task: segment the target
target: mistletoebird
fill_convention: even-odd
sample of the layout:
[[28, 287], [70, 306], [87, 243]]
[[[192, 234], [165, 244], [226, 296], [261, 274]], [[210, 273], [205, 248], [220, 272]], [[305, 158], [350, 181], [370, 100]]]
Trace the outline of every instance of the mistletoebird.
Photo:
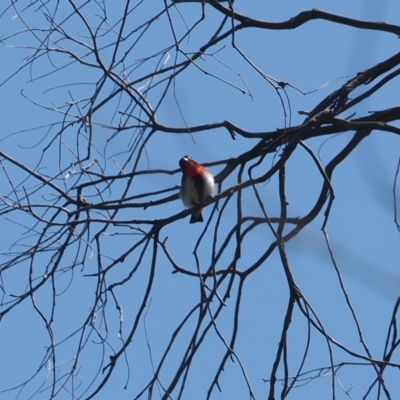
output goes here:
[[214, 196], [214, 178], [206, 168], [189, 157], [185, 156], [180, 159], [179, 165], [182, 171], [182, 182], [180, 192], [180, 196], [186, 207], [190, 208], [196, 206], [191, 216], [190, 223], [203, 222], [202, 209], [200, 206], [208, 199]]

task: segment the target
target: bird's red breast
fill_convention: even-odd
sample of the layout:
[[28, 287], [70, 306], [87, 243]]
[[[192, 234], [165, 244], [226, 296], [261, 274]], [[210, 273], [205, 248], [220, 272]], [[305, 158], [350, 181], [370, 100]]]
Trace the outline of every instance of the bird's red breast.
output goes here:
[[196, 175], [201, 175], [205, 173], [206, 172], [206, 168], [193, 160], [188, 158], [183, 158], [184, 168], [183, 167], [184, 171], [183, 173], [185, 179], [190, 179], [194, 177]]

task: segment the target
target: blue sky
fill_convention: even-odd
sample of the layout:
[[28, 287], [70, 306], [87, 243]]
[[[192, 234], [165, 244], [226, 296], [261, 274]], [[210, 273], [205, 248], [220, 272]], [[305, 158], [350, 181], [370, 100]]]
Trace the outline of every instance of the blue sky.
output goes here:
[[[393, 34], [359, 30], [325, 21], [314, 21], [290, 31], [243, 30], [236, 33], [235, 43], [260, 70], [279, 81], [288, 82], [300, 90], [288, 88], [284, 97], [287, 119], [276, 91], [232, 47], [229, 39], [214, 47], [176, 79], [156, 112], [158, 124], [178, 128], [227, 120], [250, 132], [264, 132], [300, 123], [305, 119], [297, 111], [309, 111], [322, 99], [359, 72], [398, 52], [398, 38]], [[398, 160], [398, 137], [386, 132], [372, 132], [334, 172], [332, 183], [336, 196], [327, 225], [335, 259], [373, 358], [381, 358], [393, 308], [399, 295], [399, 233], [394, 222], [393, 187]], [[44, 29], [48, 23], [41, 12], [29, 7], [19, 15], [12, 7], [1, 15], [4, 45], [0, 47], [2, 62], [0, 150], [44, 176], [56, 176], [54, 183], [72, 194], [81, 177], [79, 165], [71, 165], [87, 148], [87, 133], [74, 124], [53, 141], [68, 106], [72, 116], [86, 111], [73, 103], [92, 96], [100, 71], [74, 62], [66, 54], [54, 53], [40, 58], [6, 82], [7, 77], [30, 60], [38, 41], [27, 32], [13, 36], [27, 26]], [[51, 340], [44, 324], [28, 298], [0, 319], [1, 390], [10, 389], [37, 374], [27, 385], [0, 393], [2, 399], [48, 399], [54, 370], [59, 378], [68, 375], [80, 341], [78, 330], [93, 309], [97, 280], [98, 259], [105, 268], [142, 238], [134, 223], [110, 226], [101, 236], [102, 253], [97, 255], [95, 243], [76, 239], [64, 254], [55, 282], [57, 292], [53, 328], [57, 352], [56, 367], [50, 361], [41, 365]], [[152, 362], [157, 366], [176, 327], [200, 300], [199, 279], [176, 273], [160, 247], [153, 287], [132, 342], [98, 399], [133, 399], [153, 375]], [[152, 241], [140, 260], [141, 247], [109, 270], [106, 285], [130, 279], [114, 291], [123, 312], [123, 323], [110, 293], [103, 311], [94, 322], [96, 332], [88, 328], [82, 338], [86, 345], [78, 360], [76, 373], [57, 394], [57, 399], [87, 398], [104, 377], [102, 370], [112, 353], [121, 347], [120, 328], [125, 341], [140, 310], [148, 280], [152, 256]], [[269, 379], [288, 302], [287, 282], [277, 250], [245, 281], [243, 292], [236, 349], [257, 400], [267, 397], [269, 386], [263, 379]], [[285, 246], [296, 283], [330, 335], [352, 351], [365, 354], [321, 231], [323, 213]], [[223, 128], [190, 134], [156, 132], [140, 158], [138, 170], [177, 170], [179, 158], [187, 153], [200, 162], [211, 163], [210, 171], [217, 176], [224, 166], [217, 161], [237, 156], [257, 144], [257, 139], [232, 138]], [[182, 4], [170, 8], [170, 20], [165, 13], [147, 30], [116, 71], [143, 93], [155, 81], [140, 78], [162, 66], [168, 67], [186, 58], [172, 50], [156, 57], [143, 60], [173, 43], [172, 28], [179, 38], [202, 16], [201, 4]], [[117, 96], [93, 115], [92, 154], [86, 165], [96, 159], [92, 172], [114, 174], [134, 168], [128, 156], [142, 139], [136, 129], [114, 133], [130, 104], [125, 96]], [[313, 8], [364, 20], [398, 23], [400, 4], [396, 1], [269, 1], [235, 1], [236, 11], [266, 21], [281, 21]], [[230, 340], [239, 283], [236, 279], [215, 328], [210, 330], [190, 370], [182, 399], [204, 399], [226, 348], [219, 335]], [[322, 180], [310, 156], [300, 147], [287, 163], [287, 186], [288, 212], [291, 217], [304, 216], [316, 201]], [[206, 224], [189, 225], [187, 217], [165, 227], [160, 234], [176, 264], [195, 273], [196, 261], [193, 252]], [[10, 258], [10, 252], [19, 251], [36, 240], [43, 226], [23, 212], [2, 213], [3, 237], [0, 259], [2, 267]], [[31, 267], [35, 281], [40, 281], [56, 251], [36, 255], [32, 266], [28, 260], [1, 272], [2, 300], [0, 311], [27, 290]], [[361, 398], [376, 375], [370, 366], [344, 366], [335, 376], [336, 399]], [[237, 268], [244, 271], [262, 255], [275, 237], [264, 223], [244, 239]], [[222, 391], [214, 390], [212, 399], [250, 398], [239, 363], [228, 361], [219, 381]], [[305, 350], [308, 326], [304, 317], [296, 308], [288, 336], [290, 375], [295, 374]], [[161, 173], [139, 175], [129, 189], [128, 196], [171, 187], [166, 196], [179, 191], [180, 173]], [[206, 17], [181, 44], [182, 52], [194, 53], [216, 29], [222, 18], [211, 6], [206, 6]], [[186, 348], [198, 317], [192, 316], [182, 329], [160, 374], [161, 383], [167, 386]], [[360, 116], [398, 104], [398, 78], [353, 109]], [[155, 207], [123, 209], [115, 220], [167, 218], [184, 210], [179, 199]], [[353, 132], [306, 141], [324, 166], [348, 143]], [[22, 191], [38, 183], [4, 160], [0, 174], [3, 204], [12, 197], [9, 179]], [[325, 375], [293, 390], [288, 398], [332, 398], [330, 372]], [[310, 350], [303, 371], [330, 365], [326, 339], [312, 329]], [[218, 212], [211, 206], [204, 210], [205, 219], [213, 217], [197, 252], [201, 272], [209, 268], [213, 243], [213, 230], [223, 202]], [[270, 218], [280, 214], [277, 176], [257, 188]], [[132, 12], [129, 23], [135, 26], [163, 9], [164, 1], [144, 1]], [[217, 249], [238, 219], [234, 199], [224, 211], [216, 242]], [[53, 308], [52, 286], [46, 283], [35, 295], [36, 305], [49, 319]], [[90, 41], [83, 23], [75, 14], [61, 26], [82, 43]], [[243, 215], [263, 216], [253, 191], [250, 187], [243, 194]], [[32, 204], [50, 204], [55, 197], [49, 187], [32, 193]], [[85, 48], [54, 35], [52, 46], [62, 46], [84, 57]], [[93, 2], [82, 11], [92, 27], [99, 24], [99, 10]], [[119, 199], [125, 187], [124, 181], [101, 193], [105, 201]], [[231, 241], [216, 267], [223, 270], [231, 262], [236, 247]], [[393, 398], [399, 397], [398, 378], [389, 369], [385, 378]], [[162, 81], [145, 95], [155, 109], [164, 88]], [[110, 24], [119, 20], [124, 3], [112, 7], [106, 2]], [[278, 159], [272, 153], [254, 172], [262, 176]], [[333, 346], [334, 362], [359, 361]], [[126, 27], [126, 38], [118, 54], [122, 56], [136, 36]], [[66, 1], [55, 14], [58, 22], [72, 10]], [[237, 183], [237, 170], [223, 182], [222, 191]], [[89, 202], [99, 202], [98, 192], [89, 189], [83, 194]], [[104, 64], [110, 63], [112, 52], [106, 47], [101, 53]], [[114, 89], [108, 81], [100, 93], [99, 100]], [[111, 214], [103, 211], [91, 213], [92, 218], [107, 219]], [[91, 237], [103, 226], [101, 222], [92, 222]], [[76, 254], [85, 262], [71, 270]], [[107, 44], [112, 34], [99, 38], [99, 46]], [[222, 295], [228, 286], [228, 278], [218, 289]], [[14, 4], [20, 12], [30, 2]], [[220, 304], [215, 298], [210, 309], [215, 311]], [[63, 214], [55, 221], [66, 222]], [[396, 352], [391, 361], [400, 361]]]

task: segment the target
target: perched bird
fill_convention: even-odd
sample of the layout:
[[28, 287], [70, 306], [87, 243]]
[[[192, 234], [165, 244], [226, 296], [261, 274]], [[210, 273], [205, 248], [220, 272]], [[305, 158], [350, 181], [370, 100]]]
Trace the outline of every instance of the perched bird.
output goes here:
[[209, 173], [205, 167], [193, 160], [187, 156], [185, 156], [180, 159], [179, 164], [183, 174], [180, 192], [180, 196], [186, 207], [198, 206], [193, 212], [189, 223], [203, 222], [202, 212], [202, 208], [199, 207], [209, 198], [214, 196], [214, 177]]
[[[173, 3], [177, 3], [190, 2], [195, 2], [202, 3], [202, 0], [172, 0]], [[216, 0], [219, 2], [225, 2], [230, 1], [228, 0]], [[233, 4], [234, 0], [230, 0]], [[207, 3], [207, 0], [204, 1]]]

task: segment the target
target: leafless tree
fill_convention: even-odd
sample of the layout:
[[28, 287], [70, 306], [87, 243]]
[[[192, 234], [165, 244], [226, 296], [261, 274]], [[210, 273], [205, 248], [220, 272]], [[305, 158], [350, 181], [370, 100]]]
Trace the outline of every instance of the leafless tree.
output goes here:
[[[391, 97], [381, 108], [367, 111], [360, 106], [399, 82], [400, 52], [389, 54], [343, 79], [338, 72], [324, 88], [304, 88], [296, 81], [269, 70], [267, 59], [283, 60], [293, 49], [279, 42], [281, 35], [294, 34], [317, 22], [316, 36], [339, 26], [349, 31], [378, 35], [389, 41], [400, 35], [399, 25], [356, 19], [317, 10], [305, 10], [282, 21], [270, 21], [268, 15], [250, 9], [255, 2], [211, 1], [4, 0], [0, 10], [3, 72], [1, 78], [3, 122], [0, 147], [2, 240], [0, 266], [0, 331], [2, 355], [0, 398], [107, 398], [148, 399], [231, 398], [296, 398], [317, 384], [320, 399], [352, 397], [352, 387], [361, 397], [394, 399], [399, 377], [397, 320], [399, 300], [393, 306], [392, 319], [378, 329], [384, 339], [379, 355], [369, 347], [365, 332], [328, 235], [336, 194], [335, 172], [372, 135], [383, 132], [395, 138], [400, 133], [398, 97]], [[343, 301], [350, 316], [342, 322], [351, 325], [352, 341], [341, 340], [341, 327], [333, 327], [310, 291], [305, 289], [298, 267], [294, 268], [290, 244], [311, 226], [321, 232], [323, 252], [336, 276], [332, 286], [338, 291], [332, 305]], [[188, 225], [188, 214], [179, 200], [180, 172], [177, 161], [188, 153], [214, 173], [218, 193], [204, 205], [205, 224]], [[309, 163], [301, 187], [290, 178], [293, 167], [303, 174], [299, 155]], [[318, 46], [309, 43], [308, 63], [321, 63]], [[351, 385], [342, 383], [341, 371], [362, 379]], [[252, 361], [256, 348], [263, 360], [263, 368], [256, 368]], [[317, 246], [310, 235], [302, 248], [312, 253]], [[318, 149], [327, 149], [328, 159], [321, 160]], [[283, 52], [267, 51], [271, 41]], [[307, 80], [311, 72], [304, 70], [302, 74]], [[315, 186], [308, 194], [308, 181]], [[395, 184], [398, 171], [392, 171]]]

